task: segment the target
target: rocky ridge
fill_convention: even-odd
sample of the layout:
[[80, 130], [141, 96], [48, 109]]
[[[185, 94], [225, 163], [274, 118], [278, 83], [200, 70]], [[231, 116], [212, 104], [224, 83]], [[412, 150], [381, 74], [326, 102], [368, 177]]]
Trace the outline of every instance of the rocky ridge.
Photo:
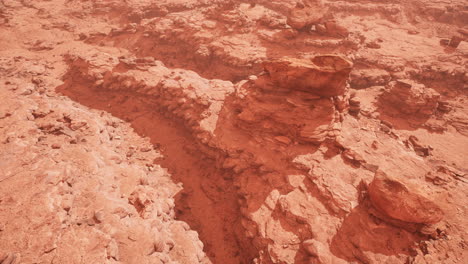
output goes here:
[[73, 263], [77, 262], [123, 263], [464, 263], [466, 242], [466, 128], [466, 46], [462, 22], [466, 14], [462, 2], [425, 1], [369, 3], [365, 1], [119, 1], [0, 1], [0, 42], [2, 99], [6, 102], [0, 107], [2, 174], [0, 178], [0, 263]]

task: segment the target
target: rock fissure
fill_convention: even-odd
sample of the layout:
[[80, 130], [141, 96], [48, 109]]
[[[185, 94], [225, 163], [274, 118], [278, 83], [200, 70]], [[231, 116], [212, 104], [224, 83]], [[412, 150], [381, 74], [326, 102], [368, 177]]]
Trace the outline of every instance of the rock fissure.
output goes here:
[[[209, 148], [210, 157], [200, 147], [203, 143], [196, 144], [199, 140], [194, 138], [190, 130], [185, 127], [189, 122], [183, 119], [178, 120], [166, 109], [158, 106], [165, 101], [147, 98], [126, 92], [101, 91], [83, 86], [75, 87], [74, 83], [83, 83], [83, 80], [71, 79], [59, 88], [61, 92], [78, 102], [91, 108], [107, 111], [113, 115], [129, 122], [138, 134], [150, 138], [151, 142], [162, 151], [163, 157], [154, 161], [168, 170], [174, 180], [183, 184], [183, 189], [175, 198], [175, 205], [176, 218], [189, 223], [190, 227], [199, 232], [200, 237], [204, 244], [205, 251], [214, 263], [250, 263], [257, 255], [252, 250], [250, 239], [243, 237], [244, 232], [240, 222], [237, 190], [232, 181], [232, 171], [219, 167], [220, 161], [214, 159], [219, 155], [216, 149]], [[138, 106], [138, 110], [133, 109]]]
[[[124, 71], [116, 60], [114, 70], [93, 72], [93, 62], [77, 57], [69, 57], [70, 71], [64, 76], [65, 83], [56, 89], [78, 102], [91, 108], [106, 111], [130, 123], [138, 134], [150, 138], [152, 143], [160, 149], [165, 157], [155, 162], [169, 170], [175, 180], [183, 183], [184, 188], [176, 198], [176, 216], [190, 224], [199, 233], [209, 257], [216, 263], [249, 263], [255, 260], [272, 261], [264, 251], [270, 242], [260, 234], [252, 213], [274, 193], [285, 195], [295, 190], [288, 175], [305, 175], [308, 171], [292, 161], [297, 154], [316, 151], [318, 143], [333, 137], [331, 130], [335, 108], [332, 100], [313, 95], [301, 101], [307, 92], [291, 90], [289, 82], [277, 84], [280, 94], [262, 82], [245, 83], [237, 88], [237, 93], [247, 93], [246, 103], [239, 104], [237, 95], [228, 98], [219, 114], [218, 124], [212, 135], [199, 126], [204, 112], [211, 105], [201, 105], [198, 98], [190, 98], [182, 96], [178, 83], [172, 91], [159, 88], [174, 80], [178, 80], [185, 73], [172, 71], [169, 78], [152, 84], [134, 78], [131, 65]], [[312, 238], [312, 233], [302, 216], [287, 213], [290, 209], [278, 200], [272, 200], [272, 216], [280, 224], [295, 234], [291, 245], [301, 249], [300, 241]], [[304, 188], [325, 204], [328, 211], [334, 214], [342, 214], [341, 210], [326, 201], [326, 196], [312, 182], [302, 179]], [[303, 127], [304, 119], [290, 120], [291, 112], [313, 111], [305, 114], [304, 118], [320, 122], [311, 127]], [[321, 91], [345, 85], [341, 82], [331, 83], [315, 80], [316, 86], [303, 88]], [[275, 112], [270, 108], [278, 106], [278, 101], [285, 100], [285, 115], [271, 116], [269, 120], [262, 116]], [[247, 124], [251, 119], [243, 117], [246, 110], [254, 120], [266, 120], [263, 128], [252, 130]], [[256, 112], [255, 107], [262, 96], [264, 101], [263, 112]], [[305, 68], [301, 68], [298, 74], [292, 74], [290, 80], [303, 78]], [[302, 250], [295, 258], [306, 259], [308, 254]], [[293, 133], [287, 132], [286, 125], [300, 129]], [[314, 133], [315, 126], [325, 126], [319, 134]], [[339, 68], [336, 79], [346, 77]], [[332, 78], [333, 70], [329, 68], [326, 78]], [[295, 231], [294, 223], [302, 223], [302, 227]], [[190, 102], [194, 103], [189, 109], [183, 107]], [[312, 76], [316, 70], [317, 65], [311, 67]], [[256, 139], [243, 142], [244, 137]], [[145, 67], [138, 62], [134, 67]], [[308, 111], [308, 105], [317, 105]], [[300, 132], [309, 130], [312, 134]], [[298, 70], [292, 66], [291, 72]], [[152, 72], [150, 64], [147, 71]], [[286, 122], [283, 129], [280, 124]], [[284, 71], [285, 66], [278, 66]], [[233, 117], [231, 113], [239, 114]]]
[[413, 0], [405, 2], [354, 0], [263, 0], [247, 1], [225, 0], [74, 0], [22, 1], [4, 0], [0, 2], [0, 196], [0, 264], [58, 263], [257, 264], [393, 263], [398, 264], [467, 263], [466, 202], [468, 132], [466, 86], [466, 10], [464, 1]]

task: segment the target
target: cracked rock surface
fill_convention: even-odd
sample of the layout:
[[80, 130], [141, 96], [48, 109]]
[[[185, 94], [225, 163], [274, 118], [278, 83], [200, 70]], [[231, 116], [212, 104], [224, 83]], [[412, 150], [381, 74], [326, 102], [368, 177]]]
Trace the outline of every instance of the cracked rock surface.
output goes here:
[[468, 187], [468, 60], [468, 7], [464, 1], [422, 0], [399, 1], [329, 0], [124, 0], [0, 0], [0, 241], [0, 264], [41, 263], [125, 263], [282, 264], [399, 263], [403, 264], [468, 263], [467, 203]]

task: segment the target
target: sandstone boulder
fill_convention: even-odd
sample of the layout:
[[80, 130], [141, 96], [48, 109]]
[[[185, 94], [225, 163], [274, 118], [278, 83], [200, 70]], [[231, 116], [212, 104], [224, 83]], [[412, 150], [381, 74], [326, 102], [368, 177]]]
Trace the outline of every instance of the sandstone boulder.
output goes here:
[[419, 192], [416, 188], [406, 184], [401, 180], [387, 175], [381, 171], [377, 171], [373, 180], [368, 189], [371, 202], [377, 209], [392, 219], [400, 220], [406, 222], [422, 224], [433, 224], [439, 222], [443, 217], [443, 212], [439, 206]]
[[263, 76], [256, 81], [257, 85], [263, 88], [272, 89], [282, 88], [283, 89], [302, 91], [325, 97], [329, 97], [341, 95], [345, 92], [346, 83], [352, 68], [352, 63], [341, 56], [329, 55], [324, 55], [315, 57], [310, 60], [306, 60], [287, 58], [266, 62], [264, 64], [264, 68], [268, 76]]
[[319, 23], [323, 18], [327, 12], [327, 8], [322, 5], [321, 1], [313, 0], [311, 1], [307, 1], [303, 4], [298, 4], [295, 8], [291, 9], [289, 15], [287, 19], [287, 23], [293, 28], [299, 30], [304, 28], [313, 24]]
[[382, 105], [392, 111], [399, 113], [411, 115], [419, 117], [430, 117], [437, 109], [440, 96], [435, 90], [426, 87], [422, 84], [419, 84], [409, 80], [399, 80], [394, 82], [389, 82], [389, 90], [380, 97], [380, 101]]

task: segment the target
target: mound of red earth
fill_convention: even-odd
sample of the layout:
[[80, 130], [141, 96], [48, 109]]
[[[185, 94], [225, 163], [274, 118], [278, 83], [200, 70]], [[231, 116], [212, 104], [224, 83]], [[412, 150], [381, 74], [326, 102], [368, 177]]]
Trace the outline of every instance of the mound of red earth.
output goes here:
[[181, 263], [245, 264], [342, 263], [467, 263], [468, 124], [466, 4], [462, 1], [445, 2], [436, 0], [400, 2], [289, 0], [249, 1], [153, 0], [72, 0], [24, 1], [4, 0], [0, 2], [0, 214], [0, 264], [39, 263]]

